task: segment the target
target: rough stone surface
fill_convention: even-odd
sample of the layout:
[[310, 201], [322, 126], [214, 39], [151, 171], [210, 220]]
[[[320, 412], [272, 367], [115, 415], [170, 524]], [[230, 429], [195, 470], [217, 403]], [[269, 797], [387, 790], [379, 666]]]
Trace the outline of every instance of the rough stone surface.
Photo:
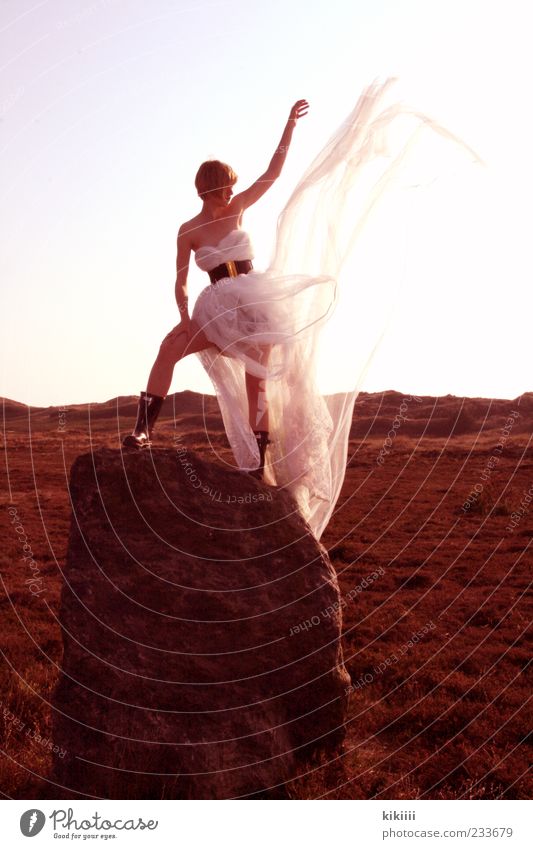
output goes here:
[[343, 740], [349, 676], [344, 666], [340, 640], [341, 620], [337, 578], [324, 548], [315, 540], [286, 492], [268, 486], [243, 473], [206, 462], [192, 452], [158, 449], [137, 454], [104, 449], [78, 457], [71, 470], [72, 519], [60, 614], [64, 645], [62, 672], [54, 696], [54, 738], [68, 753], [54, 763], [54, 780], [65, 787], [64, 797], [131, 798], [198, 798], [284, 797], [284, 783], [322, 747], [335, 750]]

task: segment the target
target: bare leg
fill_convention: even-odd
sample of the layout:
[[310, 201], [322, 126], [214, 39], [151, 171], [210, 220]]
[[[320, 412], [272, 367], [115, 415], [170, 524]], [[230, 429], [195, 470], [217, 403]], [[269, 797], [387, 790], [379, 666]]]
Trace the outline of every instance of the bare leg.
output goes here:
[[123, 439], [122, 444], [124, 448], [138, 450], [151, 444], [150, 440], [151, 434], [170, 386], [175, 364], [189, 354], [201, 351], [213, 346], [194, 322], [190, 321], [185, 325], [181, 323], [174, 328], [164, 339], [151, 371], [146, 392], [141, 392], [137, 412], [137, 418], [133, 431]]
[[[269, 414], [265, 383], [265, 378], [261, 378], [246, 372], [246, 388], [248, 400], [249, 416], [249, 423], [256, 437], [260, 456], [259, 467], [250, 473], [256, 477], [263, 479], [265, 460], [265, 453], [269, 442]], [[270, 354], [270, 346], [261, 349], [261, 363], [266, 365]]]
[[264, 379], [259, 378], [246, 372], [246, 388], [248, 401], [249, 419], [250, 426], [254, 431], [259, 430], [269, 430], [268, 407], [266, 400], [265, 383]]
[[[245, 376], [246, 380], [246, 388], [248, 401], [249, 417], [249, 422], [253, 431], [269, 431], [269, 425], [268, 405], [266, 393], [265, 380], [256, 376], [246, 372]], [[266, 366], [270, 352], [270, 346], [262, 349], [261, 363]]]
[[147, 386], [147, 392], [154, 395], [165, 397], [168, 393], [171, 384], [174, 368], [177, 362], [190, 354], [195, 353], [210, 347], [216, 347], [205, 337], [204, 333], [192, 319], [185, 329], [181, 323], [174, 328], [164, 339], [150, 373]]

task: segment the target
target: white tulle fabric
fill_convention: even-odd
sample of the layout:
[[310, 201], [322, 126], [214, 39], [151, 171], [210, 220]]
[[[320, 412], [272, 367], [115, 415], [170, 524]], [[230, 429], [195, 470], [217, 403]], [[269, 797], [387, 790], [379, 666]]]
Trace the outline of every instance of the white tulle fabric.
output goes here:
[[[337, 502], [344, 478], [354, 403], [386, 327], [387, 310], [378, 307], [398, 289], [401, 281], [401, 247], [393, 272], [369, 272], [359, 248], [362, 235], [372, 216], [379, 220], [377, 200], [394, 197], [397, 211], [398, 192], [406, 194], [414, 187], [412, 163], [408, 169], [408, 155], [425, 128], [477, 155], [433, 120], [398, 103], [387, 106], [383, 103], [393, 80], [374, 84], [363, 92], [353, 110], [304, 173], [279, 216], [273, 255], [268, 268], [209, 284], [198, 296], [192, 315], [215, 346], [197, 354], [212, 380], [219, 402], [226, 432], [239, 469], [256, 469], [259, 463], [258, 445], [248, 421], [245, 371], [265, 379], [271, 444], [267, 452], [266, 481], [289, 490], [317, 540], [325, 529]], [[205, 272], [228, 260], [254, 259], [253, 247], [248, 232], [234, 229], [218, 245], [201, 247], [196, 254], [197, 265]], [[319, 390], [317, 371], [319, 357], [333, 370], [343, 362], [344, 390], [326, 394]], [[342, 292], [349, 293], [350, 322], [342, 305]], [[383, 243], [382, 253], [395, 251], [393, 244]]]

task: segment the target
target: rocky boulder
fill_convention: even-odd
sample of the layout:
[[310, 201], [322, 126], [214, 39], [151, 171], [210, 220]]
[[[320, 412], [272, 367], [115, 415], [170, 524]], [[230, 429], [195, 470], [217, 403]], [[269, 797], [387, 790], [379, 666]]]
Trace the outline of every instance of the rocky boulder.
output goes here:
[[284, 798], [284, 784], [323, 748], [335, 751], [343, 741], [349, 677], [344, 665], [340, 640], [341, 620], [337, 577], [324, 548], [315, 540], [288, 494], [239, 471], [212, 464], [181, 448], [129, 453], [106, 449], [78, 457], [71, 470], [72, 519], [60, 612], [64, 649], [62, 669], [53, 700], [53, 735], [64, 754], [56, 757], [53, 776], [59, 797], [142, 798]]

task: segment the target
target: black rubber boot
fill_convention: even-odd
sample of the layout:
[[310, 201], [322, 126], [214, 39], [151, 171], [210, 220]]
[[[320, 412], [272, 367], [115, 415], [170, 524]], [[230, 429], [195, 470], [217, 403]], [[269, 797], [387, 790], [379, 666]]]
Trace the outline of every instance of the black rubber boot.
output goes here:
[[122, 445], [126, 448], [132, 448], [138, 450], [151, 445], [150, 437], [165, 398], [142, 391], [138, 402], [137, 419], [133, 432], [124, 438]]
[[254, 431], [254, 435], [256, 436], [260, 454], [260, 466], [255, 470], [250, 471], [251, 475], [259, 479], [264, 479], [264, 469], [265, 457], [267, 446], [272, 443], [269, 437], [269, 432], [261, 430], [262, 431]]

